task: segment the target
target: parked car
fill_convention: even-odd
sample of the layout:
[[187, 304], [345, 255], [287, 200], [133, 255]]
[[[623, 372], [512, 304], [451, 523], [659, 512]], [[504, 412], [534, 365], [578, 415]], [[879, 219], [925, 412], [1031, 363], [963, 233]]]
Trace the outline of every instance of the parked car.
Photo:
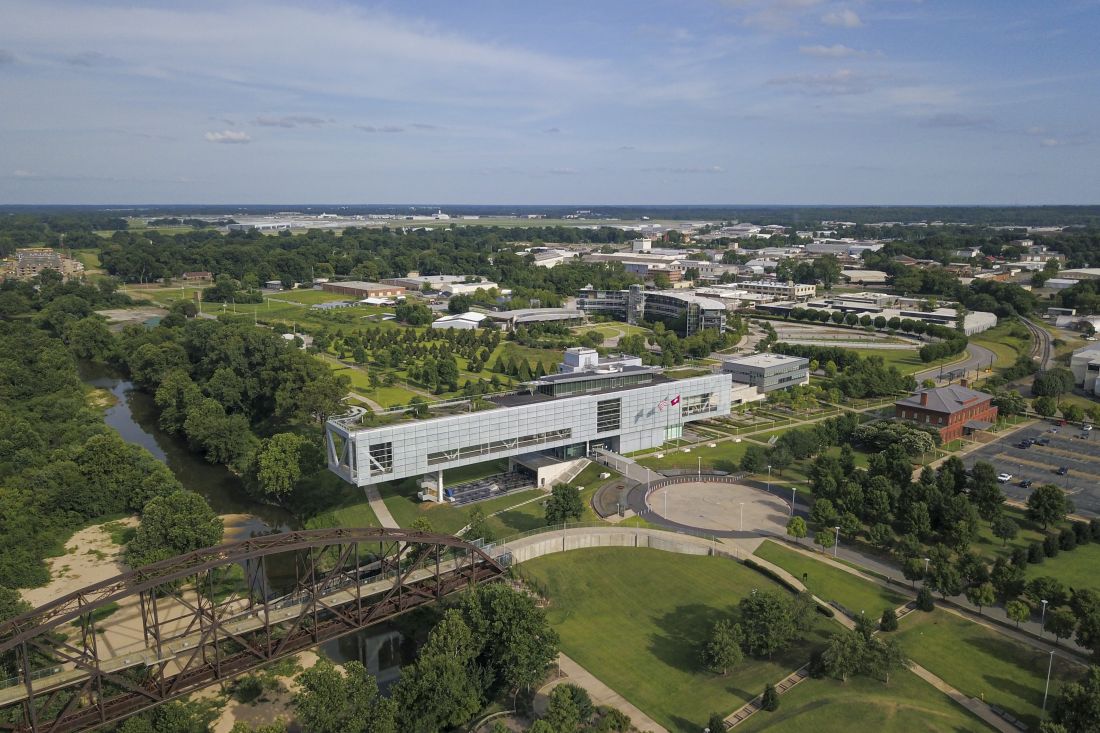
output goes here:
[[1016, 447], [1022, 449], [1026, 449], [1030, 447], [1031, 443], [1027, 441], [1023, 441], [1019, 443], [1018, 443]]
[[1057, 468], [1056, 474], [1060, 476], [1064, 476], [1068, 474], [1068, 467], [1064, 466]]
[[1046, 437], [1037, 439], [1035, 444], [1042, 446], [1046, 446], [1050, 444], [1050, 439]]
[[1093, 426], [1090, 424], [1084, 424], [1082, 428], [1084, 432], [1088, 432], [1092, 430]]
[[997, 481], [1000, 483], [1005, 483], [1009, 482], [1012, 478], [1012, 474], [1006, 473], [1002, 473], [997, 476]]
[[1033, 481], [1029, 479], [1024, 479], [1019, 482], [1019, 487], [1026, 489], [1032, 487]]

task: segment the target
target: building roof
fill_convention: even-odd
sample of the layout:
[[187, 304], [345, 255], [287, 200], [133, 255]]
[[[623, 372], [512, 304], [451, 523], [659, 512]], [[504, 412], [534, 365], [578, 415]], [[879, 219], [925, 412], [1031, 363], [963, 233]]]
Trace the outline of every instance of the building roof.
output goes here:
[[725, 363], [764, 368], [773, 366], [802, 363], [808, 363], [808, 359], [802, 357], [771, 353], [759, 353], [751, 355], [723, 360]]
[[578, 318], [582, 318], [585, 314], [579, 310], [560, 308], [529, 308], [523, 309], [490, 312], [485, 315], [495, 320], [515, 320], [519, 322], [545, 320], [560, 320]]
[[460, 321], [468, 321], [474, 323], [479, 323], [487, 318], [486, 314], [471, 311], [463, 313], [444, 316], [435, 320], [432, 325], [442, 324]]
[[[992, 395], [958, 385], [944, 386], [922, 390], [905, 398], [896, 401], [896, 405], [900, 406], [915, 407], [935, 412], [951, 414], [985, 401], [992, 400]], [[922, 404], [922, 395], [927, 395], [926, 403]]]
[[339, 281], [327, 283], [330, 285], [345, 287], [349, 287], [368, 290], [392, 290], [398, 286], [366, 281]]

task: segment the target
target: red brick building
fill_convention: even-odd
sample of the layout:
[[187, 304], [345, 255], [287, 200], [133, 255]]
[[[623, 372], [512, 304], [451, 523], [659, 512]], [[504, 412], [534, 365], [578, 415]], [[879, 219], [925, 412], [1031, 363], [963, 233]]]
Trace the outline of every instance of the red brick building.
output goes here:
[[992, 395], [971, 389], [963, 385], [951, 385], [944, 387], [925, 389], [895, 402], [895, 417], [935, 428], [939, 433], [942, 441], [946, 443], [978, 430], [986, 430], [996, 422], [997, 410], [991, 403]]

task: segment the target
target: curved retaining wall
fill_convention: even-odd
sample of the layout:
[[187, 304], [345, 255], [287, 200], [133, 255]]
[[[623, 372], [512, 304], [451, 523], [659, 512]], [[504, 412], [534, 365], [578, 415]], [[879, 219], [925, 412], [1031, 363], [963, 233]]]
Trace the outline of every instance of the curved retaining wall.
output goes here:
[[673, 532], [643, 528], [610, 528], [581, 528], [551, 531], [520, 539], [514, 542], [497, 546], [492, 553], [495, 558], [510, 553], [512, 563], [519, 563], [553, 553], [600, 547], [641, 547], [682, 554], [707, 555], [716, 553], [713, 541]]

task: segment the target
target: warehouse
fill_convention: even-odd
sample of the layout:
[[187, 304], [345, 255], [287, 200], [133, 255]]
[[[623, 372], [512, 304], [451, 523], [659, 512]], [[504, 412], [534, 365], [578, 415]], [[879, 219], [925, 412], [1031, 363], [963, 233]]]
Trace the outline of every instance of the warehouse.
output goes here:
[[347, 281], [343, 282], [328, 282], [321, 285], [322, 290], [335, 293], [354, 296], [360, 299], [371, 297], [382, 297], [382, 298], [403, 296], [407, 290], [402, 286], [362, 281]]

